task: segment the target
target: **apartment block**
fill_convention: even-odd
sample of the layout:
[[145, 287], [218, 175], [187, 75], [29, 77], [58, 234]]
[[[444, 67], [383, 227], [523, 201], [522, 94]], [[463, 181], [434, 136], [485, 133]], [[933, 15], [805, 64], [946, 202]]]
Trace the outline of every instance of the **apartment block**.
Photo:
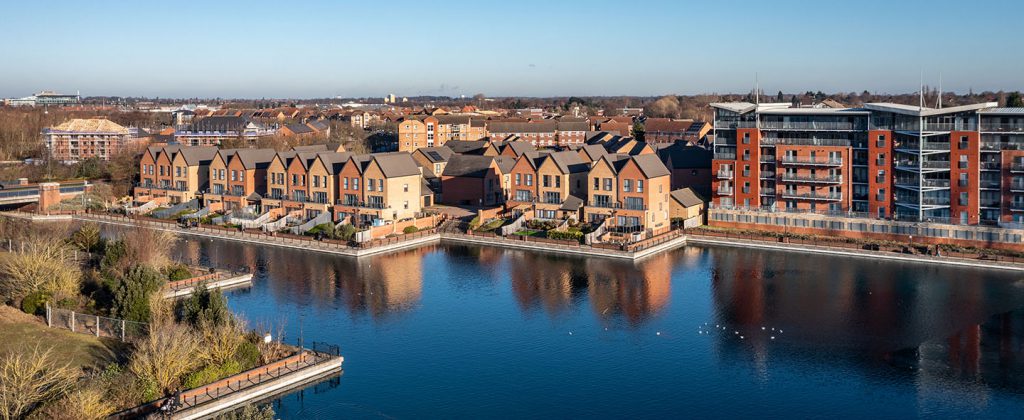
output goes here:
[[1016, 224], [1024, 221], [1024, 152], [1024, 108], [998, 108], [995, 102], [940, 108], [873, 102], [858, 108], [796, 108], [790, 104], [712, 103], [715, 110], [712, 196], [715, 206], [770, 210], [800, 211], [897, 220], [975, 225]]
[[63, 162], [75, 162], [92, 158], [107, 160], [137, 141], [137, 130], [127, 128], [103, 118], [71, 119], [59, 125], [43, 130], [44, 143], [51, 157], [55, 160]]

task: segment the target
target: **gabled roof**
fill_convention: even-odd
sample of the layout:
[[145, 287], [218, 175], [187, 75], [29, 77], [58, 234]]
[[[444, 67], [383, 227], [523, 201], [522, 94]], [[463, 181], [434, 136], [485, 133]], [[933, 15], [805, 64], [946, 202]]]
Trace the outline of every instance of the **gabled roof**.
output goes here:
[[676, 201], [685, 207], [691, 207], [703, 204], [704, 200], [690, 188], [684, 188], [671, 191], [670, 196]]
[[381, 169], [385, 177], [390, 178], [420, 175], [419, 167], [409, 153], [385, 153], [383, 154], [375, 154], [371, 157]]
[[685, 133], [694, 122], [691, 120], [675, 120], [668, 118], [648, 118], [644, 123], [644, 128], [646, 132]]
[[239, 159], [245, 169], [261, 169], [266, 168], [278, 153], [273, 149], [239, 149], [232, 154], [235, 158]]
[[609, 152], [602, 146], [594, 144], [585, 144], [580, 147], [580, 150], [588, 156], [591, 161], [595, 161]]
[[560, 171], [565, 174], [585, 172], [589, 170], [590, 166], [587, 162], [583, 161], [579, 154], [571, 151], [560, 151], [558, 152], [550, 153], [545, 160], [549, 160], [556, 164]]
[[705, 148], [696, 146], [692, 146], [683, 141], [677, 141], [665, 147], [660, 148], [656, 153], [666, 165], [671, 169], [710, 168], [712, 163], [713, 153]]
[[192, 147], [184, 147], [179, 150], [178, 154], [182, 156], [186, 163], [191, 166], [196, 165], [201, 165], [204, 163], [208, 164], [217, 153], [217, 148], [214, 146], [196, 146]]
[[631, 158], [638, 166], [647, 178], [653, 178], [670, 175], [670, 171], [668, 169], [655, 153], [642, 155], [632, 156]]
[[345, 163], [352, 154], [347, 152], [318, 152], [315, 158], [322, 162], [329, 174], [335, 174], [339, 172]]
[[292, 147], [291, 151], [300, 152], [305, 152], [330, 151], [328, 145], [324, 144], [315, 144], [313, 145], [301, 145]]
[[583, 200], [580, 198], [573, 195], [568, 195], [563, 201], [560, 210], [567, 211], [576, 211], [580, 209], [583, 205]]
[[507, 149], [511, 149], [514, 155], [518, 157], [530, 151], [536, 150], [535, 149], [531, 142], [523, 141], [509, 141], [504, 143], [503, 143], [500, 149], [502, 153]]
[[465, 155], [456, 154], [451, 157], [441, 176], [457, 177], [483, 178], [487, 173], [495, 159], [496, 158], [491, 156]]
[[427, 147], [418, 149], [413, 153], [418, 153], [424, 156], [428, 160], [433, 163], [447, 162], [454, 153], [451, 149], [446, 146], [442, 146], [438, 147]]
[[489, 143], [488, 141], [467, 141], [452, 140], [445, 142], [445, 146], [457, 154], [477, 154], [476, 152], [482, 153], [488, 147]]
[[285, 126], [288, 130], [295, 134], [311, 134], [317, 132], [306, 124], [292, 123], [294, 124], [289, 124]]

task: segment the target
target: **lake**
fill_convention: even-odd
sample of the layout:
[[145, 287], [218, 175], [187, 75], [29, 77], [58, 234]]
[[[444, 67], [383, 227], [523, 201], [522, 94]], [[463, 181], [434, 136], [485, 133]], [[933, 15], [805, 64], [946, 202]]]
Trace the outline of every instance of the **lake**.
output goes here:
[[222, 241], [185, 238], [176, 247], [179, 256], [213, 264], [244, 264], [256, 269], [252, 288], [227, 292], [230, 307], [253, 325], [278, 326], [289, 343], [320, 341], [339, 345], [346, 361], [342, 377], [280, 398], [273, 404], [279, 418], [555, 418], [578, 417], [628, 418], [681, 417], [954, 417], [1019, 418], [1024, 409], [1024, 275], [1012, 272], [726, 247], [685, 247], [635, 263], [550, 255], [488, 247], [440, 245], [361, 259]]

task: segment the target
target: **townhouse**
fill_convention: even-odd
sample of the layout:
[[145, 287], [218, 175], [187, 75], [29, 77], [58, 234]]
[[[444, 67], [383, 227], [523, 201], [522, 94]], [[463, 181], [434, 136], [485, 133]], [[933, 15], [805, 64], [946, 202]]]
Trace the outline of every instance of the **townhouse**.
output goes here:
[[455, 205], [492, 206], [503, 204], [508, 196], [509, 180], [509, 174], [515, 162], [513, 158], [502, 156], [468, 155], [456, 155], [452, 156], [445, 167], [441, 177], [442, 202]]
[[196, 199], [198, 192], [208, 188], [209, 182], [209, 166], [217, 152], [216, 147], [192, 147], [167, 146], [163, 147], [149, 147], [144, 151], [140, 161], [140, 181], [134, 191], [134, 195], [138, 201], [142, 197], [154, 198], [159, 197], [168, 197], [171, 204], [176, 204]]
[[581, 210], [587, 195], [586, 183], [590, 165], [575, 152], [570, 151], [547, 153], [527, 153], [518, 158], [510, 173], [511, 187], [510, 206], [529, 205], [534, 211], [534, 216], [541, 219], [559, 219], [570, 218], [578, 220], [581, 218]]
[[593, 223], [605, 222], [609, 231], [619, 233], [644, 233], [649, 236], [664, 233], [670, 229], [670, 172], [655, 154], [633, 155], [608, 154], [595, 161], [588, 174], [587, 190], [588, 200], [584, 209], [586, 220]]
[[226, 211], [238, 210], [253, 205], [259, 205], [262, 198], [262, 194], [266, 194], [267, 176], [267, 170], [277, 153], [272, 149], [221, 149], [213, 158], [209, 166], [210, 190], [202, 195], [206, 205], [220, 208]]

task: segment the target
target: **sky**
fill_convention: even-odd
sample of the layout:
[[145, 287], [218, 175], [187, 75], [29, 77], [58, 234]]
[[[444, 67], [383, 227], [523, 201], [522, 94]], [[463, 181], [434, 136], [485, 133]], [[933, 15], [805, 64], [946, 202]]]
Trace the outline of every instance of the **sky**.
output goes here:
[[848, 92], [903, 93], [916, 91], [922, 79], [947, 91], [1024, 90], [1024, 39], [1019, 22], [1024, 13], [1024, 1], [869, 0], [785, 1], [589, 1], [551, 0], [414, 2], [401, 0], [327, 1], [84, 1], [0, 0], [0, 97], [23, 97], [44, 89], [93, 96], [273, 98], [416, 96], [422, 95], [557, 96], [651, 95], [749, 92], [757, 79], [764, 92]]

